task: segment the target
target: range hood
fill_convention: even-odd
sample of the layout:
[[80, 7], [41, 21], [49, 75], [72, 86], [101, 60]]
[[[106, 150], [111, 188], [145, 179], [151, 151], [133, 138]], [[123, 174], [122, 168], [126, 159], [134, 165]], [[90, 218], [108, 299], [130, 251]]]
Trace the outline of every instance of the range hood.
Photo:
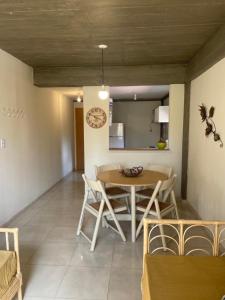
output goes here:
[[154, 122], [159, 123], [169, 123], [169, 106], [159, 106], [159, 107], [155, 109], [154, 114]]

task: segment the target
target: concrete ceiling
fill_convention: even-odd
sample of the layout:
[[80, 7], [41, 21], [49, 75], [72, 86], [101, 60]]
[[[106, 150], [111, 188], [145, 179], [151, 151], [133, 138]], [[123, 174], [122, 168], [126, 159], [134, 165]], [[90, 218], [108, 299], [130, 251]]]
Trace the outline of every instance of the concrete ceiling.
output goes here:
[[225, 0], [219, 0], [99, 0], [9, 0], [0, 2], [0, 47], [33, 67], [79, 67], [86, 68], [99, 66], [100, 52], [96, 45], [106, 43], [109, 47], [105, 52], [105, 62], [107, 66], [138, 66], [172, 64], [186, 64], [225, 21]]

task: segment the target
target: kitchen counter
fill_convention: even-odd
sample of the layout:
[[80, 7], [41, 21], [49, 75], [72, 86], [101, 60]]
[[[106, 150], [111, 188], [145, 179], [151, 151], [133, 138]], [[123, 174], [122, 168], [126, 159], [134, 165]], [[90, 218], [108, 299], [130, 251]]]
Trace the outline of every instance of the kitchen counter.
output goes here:
[[161, 150], [156, 148], [109, 148], [109, 150], [116, 151], [158, 151], [162, 152], [163, 151], [168, 151], [171, 149], [165, 149]]

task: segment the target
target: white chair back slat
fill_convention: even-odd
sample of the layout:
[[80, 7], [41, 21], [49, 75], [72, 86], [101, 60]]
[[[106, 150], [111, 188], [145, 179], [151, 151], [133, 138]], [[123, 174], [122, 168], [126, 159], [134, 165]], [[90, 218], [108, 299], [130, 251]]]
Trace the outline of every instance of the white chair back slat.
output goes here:
[[108, 164], [97, 166], [95, 166], [95, 173], [97, 178], [97, 175], [101, 172], [113, 170], [118, 170], [116, 169], [120, 170], [121, 169], [121, 165], [118, 163], [114, 163], [116, 164]]
[[[163, 181], [160, 187], [160, 192], [167, 192], [164, 194], [170, 194], [170, 193], [174, 187], [177, 176], [175, 173], [172, 177], [167, 180]], [[166, 200], [165, 198], [164, 200]]]
[[154, 165], [150, 164], [147, 166], [147, 170], [150, 170], [159, 172], [167, 175], [169, 179], [171, 177], [173, 173], [173, 169], [170, 167], [162, 165]]
[[92, 195], [95, 199], [96, 197], [96, 192], [100, 192], [102, 191], [101, 187], [101, 183], [100, 181], [96, 181], [88, 179], [87, 178], [84, 173], [83, 175], [82, 173], [82, 177], [87, 187], [89, 192], [91, 192]]

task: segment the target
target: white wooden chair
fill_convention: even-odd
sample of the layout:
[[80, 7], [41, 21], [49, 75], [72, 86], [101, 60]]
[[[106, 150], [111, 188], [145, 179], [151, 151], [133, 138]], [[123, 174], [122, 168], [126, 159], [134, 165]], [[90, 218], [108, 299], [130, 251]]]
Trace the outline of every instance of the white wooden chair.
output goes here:
[[[165, 181], [158, 181], [158, 182], [154, 190], [150, 199], [144, 199], [137, 203], [136, 208], [136, 210], [142, 212], [143, 216], [140, 222], [136, 232], [136, 237], [138, 237], [143, 226], [143, 220], [148, 216], [152, 216], [158, 219], [162, 219], [165, 216], [169, 214], [174, 213], [175, 218], [179, 219], [179, 216], [176, 202], [175, 195], [173, 190], [177, 176], [173, 175], [172, 177]], [[163, 197], [161, 201], [158, 200], [160, 193], [162, 193]], [[161, 226], [161, 233], [163, 236], [163, 230]], [[163, 243], [165, 246], [165, 242], [163, 239]]]
[[[156, 165], [148, 164], [146, 168], [147, 170], [156, 171], [164, 174], [168, 176], [169, 179], [171, 177], [173, 173], [173, 169], [170, 167], [162, 165]], [[136, 196], [138, 202], [139, 200], [140, 199], [150, 199], [154, 190], [155, 186], [156, 185], [151, 185], [153, 186], [147, 186], [149, 187], [140, 190], [136, 192]]]
[[[116, 186], [113, 186], [109, 184], [108, 183], [105, 187], [105, 191], [108, 198], [109, 199], [124, 199], [126, 202], [127, 208], [130, 214], [130, 208], [129, 203], [130, 193], [124, 189], [120, 187]], [[98, 178], [98, 174], [101, 172], [113, 170], [121, 170], [121, 165], [119, 164], [109, 164], [105, 165], [95, 166], [95, 170], [96, 178]]]
[[[126, 239], [122, 229], [116, 217], [115, 213], [119, 213], [127, 210], [126, 205], [115, 199], [108, 199], [104, 189], [100, 181], [88, 180], [84, 174], [82, 176], [86, 185], [87, 189], [86, 190], [83, 204], [79, 222], [77, 231], [77, 235], [82, 234], [91, 244], [90, 251], [94, 251], [96, 243], [99, 228], [102, 218], [106, 217], [110, 215], [116, 226], [116, 228], [112, 226], [105, 220], [106, 227], [110, 227], [112, 229], [120, 235], [123, 241], [126, 241]], [[84, 217], [85, 210], [92, 214], [97, 218], [92, 239], [89, 238], [82, 230], [82, 225]], [[89, 202], [90, 199], [93, 202]]]

